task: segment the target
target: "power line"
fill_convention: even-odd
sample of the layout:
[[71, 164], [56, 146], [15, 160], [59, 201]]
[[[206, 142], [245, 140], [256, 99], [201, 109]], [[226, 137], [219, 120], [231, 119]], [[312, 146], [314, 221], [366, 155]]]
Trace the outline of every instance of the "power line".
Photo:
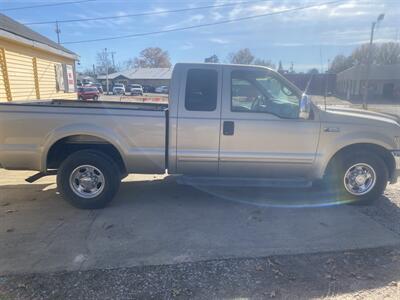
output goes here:
[[273, 1], [271, 0], [257, 0], [255, 1], [247, 1], [227, 3], [228, 4], [211, 5], [196, 7], [178, 9], [170, 10], [146, 12], [131, 14], [122, 15], [114, 16], [96, 17], [90, 18], [70, 19], [53, 21], [48, 21], [34, 22], [24, 23], [24, 25], [35, 25], [50, 24], [58, 22], [59, 23], [83, 22], [89, 21], [102, 20], [115, 19], [133, 17], [144, 16], [155, 15], [159, 15], [167, 13], [172, 13], [192, 11], [197, 10], [226, 7], [232, 6], [240, 4], [247, 4], [260, 2]]
[[41, 7], [58, 6], [65, 5], [82, 3], [95, 1], [97, 0], [81, 0], [79, 1], [72, 1], [68, 2], [52, 3], [44, 4], [27, 6], [19, 7], [12, 8], [2, 9], [0, 11], [10, 11], [26, 9], [37, 8]]
[[338, 1], [333, 1], [310, 5], [302, 6], [290, 9], [283, 10], [270, 13], [268, 13], [238, 18], [208, 23], [178, 28], [148, 32], [140, 33], [136, 33], [127, 35], [123, 35], [111, 37], [102, 38], [85, 40], [75, 41], [68, 41], [61, 44], [75, 44], [93, 42], [110, 40], [123, 39], [135, 37], [154, 35], [158, 34], [174, 32], [187, 30], [197, 28], [207, 27], [217, 25], [224, 24], [253, 19], [274, 15], [283, 14], [303, 10], [324, 5], [328, 5], [335, 4], [346, 1], [348, 0], [336, 0]]

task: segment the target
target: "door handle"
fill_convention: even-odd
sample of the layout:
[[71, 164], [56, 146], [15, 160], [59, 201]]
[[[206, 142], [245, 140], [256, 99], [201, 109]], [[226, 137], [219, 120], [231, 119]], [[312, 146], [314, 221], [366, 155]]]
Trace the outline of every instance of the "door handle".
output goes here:
[[223, 135], [234, 135], [234, 122], [232, 121], [224, 121], [223, 124]]

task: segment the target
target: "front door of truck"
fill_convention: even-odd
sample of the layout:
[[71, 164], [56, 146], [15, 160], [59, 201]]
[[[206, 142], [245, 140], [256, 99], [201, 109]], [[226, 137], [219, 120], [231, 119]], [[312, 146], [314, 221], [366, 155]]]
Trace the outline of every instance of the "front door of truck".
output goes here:
[[299, 100], [300, 96], [293, 87], [281, 77], [265, 69], [258, 69], [232, 66], [224, 69], [223, 97], [222, 104], [219, 163], [219, 175], [224, 176], [237, 176], [275, 178], [306, 177], [311, 170], [315, 158], [320, 128], [320, 123], [315, 114], [311, 120], [298, 119], [299, 109]]
[[222, 73], [221, 67], [216, 65], [202, 65], [184, 65], [180, 67], [181, 82], [179, 95], [176, 143], [176, 161], [177, 173], [192, 175], [203, 175], [205, 176], [218, 174], [218, 162], [221, 102], [221, 95]]

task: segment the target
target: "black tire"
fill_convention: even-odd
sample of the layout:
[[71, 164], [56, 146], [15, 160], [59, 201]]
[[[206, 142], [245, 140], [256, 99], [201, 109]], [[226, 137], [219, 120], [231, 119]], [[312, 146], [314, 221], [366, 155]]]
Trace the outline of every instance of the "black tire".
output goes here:
[[[326, 185], [333, 186], [337, 195], [342, 201], [349, 202], [349, 204], [364, 205], [368, 205], [380, 198], [387, 185], [389, 176], [388, 170], [386, 165], [382, 158], [372, 152], [362, 151], [358, 151], [353, 153], [348, 153], [341, 155], [332, 162], [327, 173], [324, 183]], [[358, 164], [366, 165], [369, 167], [375, 172], [375, 183], [371, 184], [371, 188], [364, 194], [359, 193], [358, 195], [350, 192], [346, 187], [345, 182], [345, 175], [348, 170]]]
[[96, 95], [93, 97], [93, 101], [97, 101], [99, 97]]
[[[83, 209], [96, 209], [103, 208], [110, 203], [118, 191], [120, 184], [121, 173], [116, 163], [108, 156], [98, 151], [92, 150], [82, 150], [74, 153], [67, 157], [58, 170], [57, 177], [57, 182], [58, 190], [65, 200], [66, 200], [74, 206]], [[103, 176], [104, 180], [104, 185], [98, 194], [90, 198], [86, 198], [81, 196], [71, 187], [70, 178], [75, 170], [84, 165], [94, 166]], [[86, 195], [90, 196], [90, 192]]]
[[78, 99], [78, 100], [83, 101], [84, 101], [84, 99], [81, 95]]

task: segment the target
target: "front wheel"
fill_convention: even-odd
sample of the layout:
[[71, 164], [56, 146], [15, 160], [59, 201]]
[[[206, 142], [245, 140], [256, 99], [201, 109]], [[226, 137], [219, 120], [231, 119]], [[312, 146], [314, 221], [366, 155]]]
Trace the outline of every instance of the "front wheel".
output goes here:
[[96, 95], [93, 97], [93, 101], [97, 101], [99, 97]]
[[60, 194], [69, 202], [74, 206], [78, 208], [89, 209], [95, 209], [102, 208], [108, 205], [114, 197], [118, 190], [120, 183], [120, 170], [114, 161], [106, 155], [100, 152], [92, 150], [81, 150], [70, 155], [61, 165], [57, 174], [57, 184]]
[[388, 174], [388, 170], [384, 161], [380, 157], [373, 153], [365, 152], [360, 152], [344, 155], [335, 160], [331, 167], [329, 179], [339, 193], [340, 200], [347, 201], [354, 204], [369, 204], [376, 200], [381, 196], [387, 185], [389, 175]]

